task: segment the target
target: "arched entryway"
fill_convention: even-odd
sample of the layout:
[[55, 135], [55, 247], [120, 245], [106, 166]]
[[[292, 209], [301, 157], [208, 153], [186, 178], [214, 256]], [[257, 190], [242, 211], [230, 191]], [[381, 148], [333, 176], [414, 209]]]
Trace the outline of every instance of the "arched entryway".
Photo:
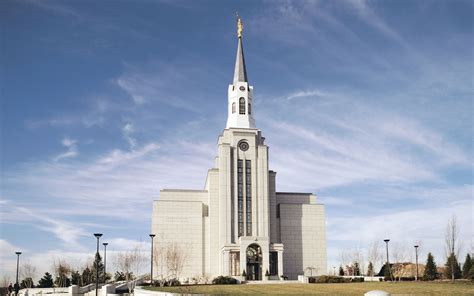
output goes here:
[[249, 280], [262, 280], [262, 252], [260, 246], [256, 244], [252, 244], [247, 247], [246, 254], [246, 260], [247, 264], [246, 268], [247, 270], [247, 274], [246, 279]]

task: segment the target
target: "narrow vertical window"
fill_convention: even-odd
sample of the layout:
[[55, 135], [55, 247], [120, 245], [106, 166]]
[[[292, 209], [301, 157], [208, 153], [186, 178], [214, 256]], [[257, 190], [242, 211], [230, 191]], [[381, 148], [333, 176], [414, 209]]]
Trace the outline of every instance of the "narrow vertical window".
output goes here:
[[250, 116], [251, 112], [251, 105], [249, 102], [248, 107], [248, 113]]
[[238, 235], [239, 237], [244, 235], [243, 214], [243, 162], [242, 160], [238, 160], [237, 177], [238, 175]]
[[236, 111], [236, 105], [234, 101], [232, 104], [232, 113], [233, 115]]
[[269, 262], [270, 268], [269, 272], [271, 276], [279, 275], [278, 274], [278, 253], [273, 251], [272, 250], [269, 254]]
[[246, 172], [245, 176], [246, 178], [246, 230], [247, 236], [252, 236], [252, 197], [251, 190], [252, 192], [251, 183], [251, 162], [250, 160], [246, 160], [245, 168]]
[[239, 100], [239, 114], [245, 114], [245, 100], [242, 96]]

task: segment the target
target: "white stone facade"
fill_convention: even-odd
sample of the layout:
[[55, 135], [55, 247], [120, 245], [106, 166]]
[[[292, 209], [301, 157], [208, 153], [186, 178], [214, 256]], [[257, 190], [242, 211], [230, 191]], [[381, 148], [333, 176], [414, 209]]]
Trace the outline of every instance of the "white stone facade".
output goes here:
[[[276, 173], [269, 170], [268, 149], [260, 130], [256, 129], [253, 116], [252, 103], [253, 87], [248, 85], [241, 38], [239, 37], [237, 58], [233, 84], [229, 86], [228, 118], [226, 127], [218, 140], [218, 151], [214, 168], [209, 169], [204, 190], [161, 190], [159, 199], [153, 202], [152, 231], [155, 235], [154, 268], [154, 279], [168, 277], [173, 274], [180, 279], [206, 277], [212, 278], [220, 275], [241, 276], [244, 271], [248, 280], [264, 280], [267, 270], [271, 279], [279, 279], [284, 275], [291, 279], [295, 279], [309, 268], [316, 274], [326, 273], [326, 247], [324, 206], [316, 203], [316, 196], [309, 193], [280, 193], [275, 191]], [[170, 269], [171, 263], [178, 266], [178, 271]], [[170, 263], [170, 256], [175, 260]]]

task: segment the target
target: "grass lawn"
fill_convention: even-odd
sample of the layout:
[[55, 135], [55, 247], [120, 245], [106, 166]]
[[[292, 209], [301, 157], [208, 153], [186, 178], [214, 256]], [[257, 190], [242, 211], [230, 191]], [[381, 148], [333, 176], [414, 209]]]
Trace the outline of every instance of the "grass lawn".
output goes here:
[[364, 283], [349, 283], [327, 284], [269, 284], [271, 285], [259, 284], [227, 285], [203, 285], [172, 287], [144, 287], [148, 290], [164, 291], [178, 293], [191, 293], [217, 295], [362, 295], [366, 292], [372, 290], [383, 290], [389, 292], [394, 295], [474, 295], [474, 283], [470, 282], [396, 282], [392, 283], [388, 282], [366, 282]]

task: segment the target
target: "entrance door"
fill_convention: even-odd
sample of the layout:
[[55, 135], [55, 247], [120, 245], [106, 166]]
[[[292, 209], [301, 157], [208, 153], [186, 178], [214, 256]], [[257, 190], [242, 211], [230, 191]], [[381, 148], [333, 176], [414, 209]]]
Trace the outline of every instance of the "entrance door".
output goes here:
[[262, 262], [262, 257], [261, 248], [256, 244], [251, 244], [247, 249], [247, 253], [246, 251], [247, 257], [247, 275], [246, 279], [249, 280], [262, 280], [262, 272], [261, 268]]

